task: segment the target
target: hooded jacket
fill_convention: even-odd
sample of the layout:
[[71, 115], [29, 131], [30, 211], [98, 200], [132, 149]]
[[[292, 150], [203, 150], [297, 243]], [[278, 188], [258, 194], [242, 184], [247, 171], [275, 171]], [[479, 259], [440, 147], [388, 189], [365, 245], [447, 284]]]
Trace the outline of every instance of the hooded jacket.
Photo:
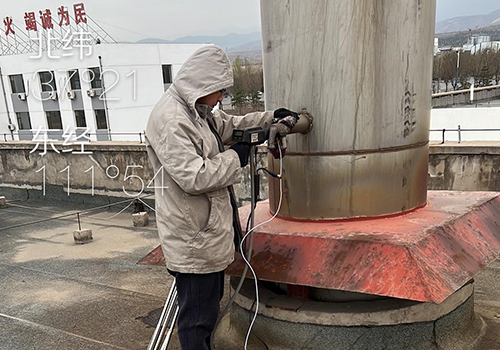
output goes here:
[[244, 116], [231, 116], [219, 110], [200, 114], [196, 107], [196, 102], [199, 98], [233, 86], [233, 76], [230, 62], [223, 50], [216, 46], [208, 45], [199, 49], [184, 63], [171, 86], [164, 94], [151, 113], [146, 130], [146, 143], [148, 155], [155, 172], [155, 198], [157, 227], [168, 270], [184, 273], [209, 273], [223, 271], [234, 260], [233, 219], [228, 187], [240, 181], [240, 161], [236, 152], [232, 150], [220, 152], [218, 142], [208, 125], [207, 118], [212, 118], [216, 129], [225, 145], [231, 143], [233, 129], [255, 126], [269, 127], [273, 117], [273, 112], [263, 112], [251, 113]]

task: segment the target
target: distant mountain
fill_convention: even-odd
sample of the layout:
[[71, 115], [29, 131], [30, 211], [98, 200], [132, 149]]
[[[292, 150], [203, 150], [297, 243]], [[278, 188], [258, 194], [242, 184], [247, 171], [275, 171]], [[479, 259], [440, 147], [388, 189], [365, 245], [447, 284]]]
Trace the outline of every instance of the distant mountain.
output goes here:
[[228, 52], [239, 52], [262, 51], [262, 41], [260, 38], [259, 40], [246, 43], [245, 44], [234, 47], [228, 50]]
[[[466, 44], [469, 36], [469, 30], [464, 30], [464, 31], [445, 33], [436, 34], [436, 37], [439, 38], [439, 47], [460, 47]], [[472, 36], [490, 36], [492, 41], [500, 41], [500, 25], [485, 27], [472, 30]]]
[[442, 21], [436, 23], [436, 33], [444, 33], [464, 31], [469, 29], [474, 29], [491, 26], [498, 25], [500, 24], [500, 9], [485, 15], [463, 16], [450, 19]]
[[217, 45], [221, 47], [227, 51], [233, 51], [234, 48], [243, 47], [246, 45], [250, 45], [247, 47], [256, 47], [257, 43], [261, 41], [261, 32], [254, 32], [247, 34], [238, 34], [232, 33], [227, 35], [221, 36], [188, 36], [169, 41], [169, 40], [150, 38], [141, 40], [136, 43], [211, 43]]
[[140, 43], [144, 44], [149, 43], [172, 43], [172, 41], [167, 40], [163, 39], [151, 38], [146, 38], [148, 39], [143, 39], [136, 42], [136, 43]]

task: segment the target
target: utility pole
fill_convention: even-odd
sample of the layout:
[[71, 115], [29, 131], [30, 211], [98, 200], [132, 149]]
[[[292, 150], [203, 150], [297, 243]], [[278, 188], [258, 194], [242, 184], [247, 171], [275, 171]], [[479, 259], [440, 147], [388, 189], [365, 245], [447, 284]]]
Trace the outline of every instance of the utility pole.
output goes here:
[[4, 97], [4, 101], [5, 103], [7, 116], [9, 125], [9, 129], [11, 134], [12, 140], [14, 140], [14, 131], [12, 127], [10, 126], [14, 125], [12, 120], [10, 114], [8, 103], [3, 76], [1, 68], [0, 69], [0, 77], [2, 92]]
[[475, 81], [473, 80], [471, 85], [470, 96], [470, 103], [472, 104], [474, 100], [474, 89]]

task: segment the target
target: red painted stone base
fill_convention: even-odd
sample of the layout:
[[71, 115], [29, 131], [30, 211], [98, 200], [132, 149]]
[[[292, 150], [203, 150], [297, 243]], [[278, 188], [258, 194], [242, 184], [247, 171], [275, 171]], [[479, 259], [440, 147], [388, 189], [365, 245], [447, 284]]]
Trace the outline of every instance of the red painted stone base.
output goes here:
[[[500, 197], [498, 193], [484, 192], [452, 192], [430, 191], [428, 198], [428, 205], [424, 208], [401, 216], [377, 219], [331, 222], [307, 222], [293, 221], [277, 218], [270, 223], [258, 228], [254, 236], [254, 247], [251, 261], [259, 279], [280, 283], [377, 295], [423, 302], [440, 303], [460, 288], [500, 255]], [[255, 223], [262, 222], [270, 218], [268, 202], [262, 202], [257, 206]], [[235, 262], [226, 270], [227, 274], [236, 276], [242, 273], [243, 261], [238, 254]], [[154, 251], [140, 262], [144, 263], [164, 264], [160, 249]], [[249, 210], [248, 206], [240, 210], [241, 217], [246, 219]]]

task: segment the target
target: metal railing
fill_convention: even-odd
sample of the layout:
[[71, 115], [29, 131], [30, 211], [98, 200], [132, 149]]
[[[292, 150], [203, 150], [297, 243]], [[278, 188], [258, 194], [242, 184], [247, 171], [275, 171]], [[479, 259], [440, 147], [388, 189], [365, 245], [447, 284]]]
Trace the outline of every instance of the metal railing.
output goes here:
[[[447, 128], [439, 129], [430, 129], [430, 132], [440, 132], [442, 133], [442, 137], [441, 144], [444, 144], [446, 141], [446, 133], [455, 132], [457, 133], [458, 137], [458, 143], [462, 143], [462, 133], [467, 132], [500, 132], [500, 129], [485, 129], [481, 128], [477, 129], [462, 129], [460, 124], [456, 129], [445, 129]], [[500, 134], [499, 136], [499, 141], [500, 139]]]
[[[462, 143], [462, 132], [500, 132], [500, 129], [463, 129], [460, 125], [455, 129], [451, 129], [447, 128], [441, 129], [429, 129], [430, 133], [435, 132], [440, 132], [442, 135], [441, 145], [446, 142], [446, 133], [456, 132], [458, 136], [458, 143]], [[144, 143], [144, 139], [146, 134], [144, 130], [141, 132], [114, 132], [92, 133], [85, 133], [85, 135], [90, 136], [101, 136], [107, 136], [109, 140], [91, 140], [85, 139], [88, 143], [96, 142], [100, 142], [113, 141], [110, 136], [120, 136], [135, 135], [138, 139], [141, 144]], [[26, 140], [19, 139], [19, 135], [26, 136], [27, 134], [17, 132], [11, 133], [3, 133], [3, 142], [22, 141], [43, 142], [43, 140], [36, 140], [30, 139], [31, 140]], [[50, 139], [51, 137], [55, 137], [58, 139], [51, 139], [51, 141], [63, 141], [61, 132], [48, 131], [46, 136]], [[116, 141], [119, 142], [130, 142], [130, 140], [124, 140], [122, 141]], [[16, 135], [18, 139], [15, 138]], [[500, 141], [500, 134], [499, 139]]]
[[[76, 134], [72, 134], [68, 141], [84, 141], [89, 143], [96, 142], [114, 141], [111, 136], [125, 136], [132, 135], [137, 136], [137, 139], [141, 144], [144, 143], [145, 131], [137, 132], [106, 132], [102, 132], [86, 133]], [[3, 133], [3, 142], [20, 141], [44, 142], [44, 139], [33, 139], [37, 131], [31, 130], [24, 130], [26, 131]], [[63, 132], [59, 130], [50, 130], [42, 132], [39, 136], [47, 135], [47, 140], [58, 142], [59, 141], [64, 141]], [[96, 140], [89, 140], [90, 136], [95, 136]], [[135, 141], [133, 140], [119, 140], [125, 142]], [[85, 134], [86, 137], [81, 136], [81, 134]], [[78, 135], [78, 140], [76, 138]]]
[[[451, 95], [466, 94], [471, 92], [471, 88], [467, 89], [450, 91], [446, 92], [434, 93], [432, 95], [433, 98], [438, 97], [447, 96]], [[500, 85], [489, 85], [491, 86], [479, 87], [474, 87], [472, 91], [477, 92], [483, 91], [500, 89]]]
[[496, 99], [498, 99], [500, 95], [500, 85], [491, 85], [493, 86], [479, 87], [471, 87], [470, 89], [445, 92], [432, 94], [432, 108], [446, 108], [450, 106], [476, 104], [481, 101], [486, 101]]

